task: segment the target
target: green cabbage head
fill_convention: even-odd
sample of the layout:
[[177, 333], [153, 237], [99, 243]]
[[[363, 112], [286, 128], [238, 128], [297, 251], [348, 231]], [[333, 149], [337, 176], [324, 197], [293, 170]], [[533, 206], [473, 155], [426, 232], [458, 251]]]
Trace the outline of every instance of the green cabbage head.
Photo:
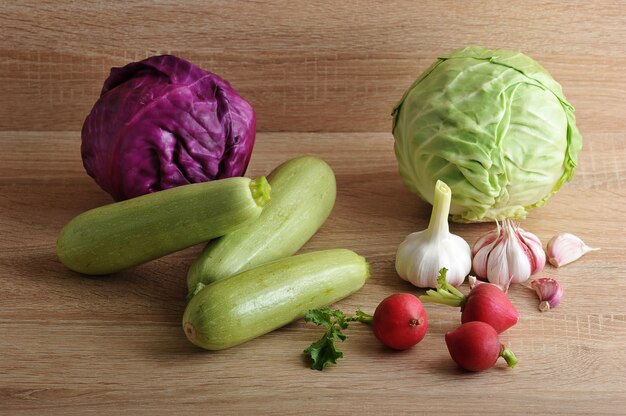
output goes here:
[[469, 46], [440, 57], [411, 85], [393, 111], [393, 132], [400, 173], [409, 189], [432, 204], [435, 184], [439, 179], [448, 184], [452, 191], [451, 220], [463, 222], [475, 222], [509, 218], [524, 218], [530, 209], [542, 205], [567, 181], [571, 180], [577, 163], [577, 155], [582, 147], [582, 138], [575, 125], [574, 109], [567, 101], [560, 86], [540, 64], [522, 53], [505, 50], [486, 49], [478, 46]]

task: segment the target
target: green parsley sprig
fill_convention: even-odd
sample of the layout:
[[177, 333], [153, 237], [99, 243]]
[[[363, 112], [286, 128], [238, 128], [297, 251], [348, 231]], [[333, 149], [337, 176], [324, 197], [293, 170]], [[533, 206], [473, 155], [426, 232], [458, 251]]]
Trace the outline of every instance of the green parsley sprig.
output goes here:
[[374, 317], [358, 309], [353, 316], [344, 314], [341, 310], [332, 310], [328, 307], [324, 307], [319, 309], [313, 309], [308, 312], [304, 318], [305, 322], [310, 322], [324, 327], [326, 331], [322, 337], [317, 341], [311, 344], [304, 352], [312, 361], [311, 369], [322, 371], [326, 365], [332, 364], [335, 365], [338, 359], [343, 357], [343, 353], [336, 348], [335, 341], [339, 340], [343, 341], [348, 337], [341, 331], [348, 328], [350, 322], [358, 321], [370, 325]]

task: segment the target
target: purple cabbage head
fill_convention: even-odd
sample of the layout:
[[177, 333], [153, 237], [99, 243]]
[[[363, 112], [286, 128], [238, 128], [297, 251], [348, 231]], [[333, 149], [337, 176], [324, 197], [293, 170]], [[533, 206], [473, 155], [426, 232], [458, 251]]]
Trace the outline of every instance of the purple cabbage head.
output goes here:
[[256, 118], [252, 106], [235, 91], [228, 82], [216, 75], [201, 69], [187, 61], [171, 55], [153, 57], [118, 68], [113, 68], [102, 89], [101, 95], [83, 124], [81, 153], [86, 171], [98, 184], [116, 200], [122, 200], [157, 191], [187, 184], [243, 175], [249, 162], [255, 139]]

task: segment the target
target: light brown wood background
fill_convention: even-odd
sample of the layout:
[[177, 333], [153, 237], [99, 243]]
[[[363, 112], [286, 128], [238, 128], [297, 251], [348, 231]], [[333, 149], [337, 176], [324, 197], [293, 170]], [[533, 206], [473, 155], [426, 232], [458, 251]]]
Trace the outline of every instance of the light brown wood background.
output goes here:
[[[626, 168], [626, 3], [622, 1], [570, 2], [437, 1], [347, 2], [136, 1], [132, 2], [0, 1], [0, 415], [55, 414], [343, 414], [625, 414], [626, 310], [625, 301], [626, 192], [622, 183]], [[512, 288], [511, 298], [522, 314], [520, 323], [502, 336], [521, 360], [513, 371], [500, 366], [478, 375], [458, 371], [445, 350], [442, 334], [459, 324], [456, 310], [427, 304], [430, 326], [426, 339], [415, 349], [397, 354], [382, 347], [366, 327], [350, 327], [341, 364], [322, 373], [310, 370], [299, 353], [321, 333], [300, 321], [244, 345], [216, 353], [203, 352], [186, 341], [179, 322], [185, 305], [185, 272], [200, 246], [107, 278], [85, 278], [65, 270], [55, 257], [54, 244], [58, 231], [73, 215], [111, 201], [83, 171], [80, 159], [80, 127], [111, 67], [159, 53], [175, 53], [230, 80], [256, 107], [259, 133], [249, 175], [262, 175], [287, 158], [309, 152], [328, 160], [338, 176], [338, 200], [329, 220], [303, 251], [344, 246], [365, 255], [372, 264], [372, 278], [361, 291], [337, 305], [349, 312], [359, 308], [371, 311], [384, 296], [401, 291], [420, 292], [398, 278], [393, 267], [395, 249], [407, 233], [426, 227], [429, 208], [403, 188], [392, 151], [389, 112], [406, 87], [437, 55], [470, 43], [518, 49], [541, 61], [561, 83], [574, 106], [585, 146], [575, 180], [522, 223], [545, 242], [557, 231], [571, 231], [602, 250], [562, 269], [547, 268], [543, 275], [559, 278], [565, 288], [565, 300], [557, 309], [541, 315], [534, 294], [521, 287]], [[454, 225], [452, 230], [473, 243], [490, 225]]]
[[56, 1], [3, 1], [0, 11], [0, 73], [2, 80], [0, 103], [0, 130], [79, 130], [111, 67], [159, 53], [175, 53], [226, 78], [256, 107], [260, 131], [389, 131], [389, 111], [412, 81], [437, 55], [471, 43], [522, 50], [543, 63], [564, 86], [567, 95], [576, 106], [582, 129], [590, 125], [612, 133], [626, 129], [622, 106], [626, 92], [626, 5], [625, 1], [560, 2], [480, 0], [472, 1], [290, 1], [188, 1], [76, 2]]

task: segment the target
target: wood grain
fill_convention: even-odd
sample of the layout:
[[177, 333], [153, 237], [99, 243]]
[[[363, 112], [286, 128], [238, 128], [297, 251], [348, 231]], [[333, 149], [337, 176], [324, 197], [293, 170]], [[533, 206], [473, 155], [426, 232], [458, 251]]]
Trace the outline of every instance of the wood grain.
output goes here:
[[401, 1], [315, 2], [282, 0], [269, 2], [243, 1], [179, 1], [83, 2], [29, 0], [3, 3], [0, 12], [0, 130], [78, 130], [96, 99], [110, 68], [155, 54], [174, 53], [230, 80], [257, 110], [259, 131], [389, 131], [391, 122], [389, 113], [406, 88], [438, 55], [471, 43], [521, 50], [540, 61], [564, 87], [567, 96], [576, 108], [582, 133], [590, 126], [614, 133], [626, 130], [621, 104], [626, 93], [626, 3], [619, 1], [574, 1], [564, 4], [558, 1]]
[[[565, 301], [550, 313], [539, 313], [534, 293], [518, 286], [511, 290], [511, 297], [523, 316], [519, 324], [502, 335], [521, 360], [517, 369], [496, 368], [478, 375], [459, 372], [447, 355], [442, 334], [458, 325], [458, 311], [441, 306], [427, 305], [430, 325], [426, 339], [414, 350], [394, 354], [382, 347], [366, 327], [350, 327], [348, 340], [340, 346], [345, 355], [338, 366], [320, 373], [309, 369], [300, 352], [320, 335], [319, 330], [300, 321], [243, 345], [217, 353], [202, 352], [185, 340], [180, 321], [185, 305], [185, 272], [202, 247], [194, 247], [111, 277], [86, 278], [65, 270], [54, 255], [54, 241], [59, 230], [74, 214], [111, 201], [82, 170], [77, 132], [0, 132], [0, 268], [0, 414], [21, 415], [36, 413], [71, 415], [121, 413], [146, 414], [198, 413], [225, 414], [312, 414], [316, 413], [379, 414], [412, 414], [440, 412], [450, 414], [622, 414], [626, 392], [622, 363], [626, 358], [626, 309], [619, 293], [626, 291], [624, 279], [626, 232], [615, 218], [626, 218], [626, 192], [621, 184], [626, 168], [622, 161], [626, 153], [622, 136], [603, 133], [591, 136], [574, 181], [552, 198], [547, 206], [534, 211], [523, 224], [545, 241], [555, 233], [566, 229], [602, 249], [562, 269], [547, 268], [543, 275], [558, 278], [565, 288]], [[302, 251], [339, 247], [351, 248], [366, 256], [372, 266], [372, 277], [361, 291], [336, 305], [350, 312], [360, 307], [371, 312], [382, 298], [397, 291], [421, 292], [398, 278], [394, 270], [394, 250], [407, 233], [427, 227], [429, 208], [406, 190], [397, 172], [389, 133], [260, 133], [248, 174], [262, 175], [287, 158], [302, 154], [314, 154], [326, 159], [337, 173], [338, 201], [327, 223]], [[491, 226], [454, 224], [452, 230], [472, 242]]]

